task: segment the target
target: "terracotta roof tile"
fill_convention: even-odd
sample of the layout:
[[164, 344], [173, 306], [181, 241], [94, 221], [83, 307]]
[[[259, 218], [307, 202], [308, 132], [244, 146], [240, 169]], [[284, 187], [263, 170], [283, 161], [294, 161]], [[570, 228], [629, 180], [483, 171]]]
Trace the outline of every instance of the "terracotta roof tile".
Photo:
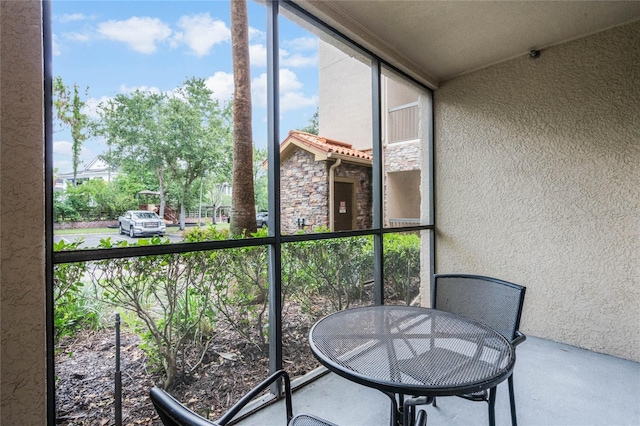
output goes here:
[[289, 137], [293, 137], [301, 143], [310, 147], [327, 153], [333, 153], [371, 161], [373, 157], [370, 150], [365, 151], [356, 149], [353, 148], [351, 144], [335, 140], [325, 138], [320, 136], [299, 131], [290, 130]]

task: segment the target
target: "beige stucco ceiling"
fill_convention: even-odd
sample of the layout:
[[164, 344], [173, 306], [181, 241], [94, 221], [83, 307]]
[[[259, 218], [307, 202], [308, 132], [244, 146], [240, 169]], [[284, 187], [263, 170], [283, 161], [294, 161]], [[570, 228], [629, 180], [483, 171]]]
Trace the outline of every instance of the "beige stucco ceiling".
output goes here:
[[543, 51], [547, 47], [640, 19], [640, 1], [505, 1], [353, 0], [297, 0], [298, 4], [348, 36], [385, 59], [398, 64], [420, 80], [434, 87], [443, 81], [521, 55], [527, 55], [532, 48]]

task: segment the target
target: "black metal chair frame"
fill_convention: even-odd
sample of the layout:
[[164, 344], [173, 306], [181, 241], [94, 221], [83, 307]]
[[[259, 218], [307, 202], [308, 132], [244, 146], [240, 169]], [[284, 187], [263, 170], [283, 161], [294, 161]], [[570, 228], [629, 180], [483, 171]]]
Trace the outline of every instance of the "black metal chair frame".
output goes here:
[[290, 378], [284, 370], [279, 370], [268, 377], [240, 399], [221, 417], [213, 422], [202, 417], [190, 410], [165, 391], [157, 387], [153, 387], [150, 392], [150, 397], [162, 421], [165, 426], [225, 426], [250, 402], [274, 383], [281, 379], [284, 386], [284, 392], [286, 412], [286, 424], [294, 426], [298, 423], [307, 426], [336, 426], [332, 423], [308, 414], [303, 414], [293, 417], [292, 410], [292, 400]]
[[[442, 279], [454, 279], [471, 280], [480, 283], [485, 283], [491, 285], [496, 285], [505, 286], [512, 289], [518, 300], [516, 312], [513, 312], [513, 328], [506, 336], [504, 330], [500, 330], [484, 318], [478, 318], [471, 314], [466, 315], [472, 318], [487, 323], [485, 324], [495, 329], [511, 342], [514, 348], [525, 340], [526, 336], [519, 331], [520, 320], [522, 312], [526, 287], [492, 277], [478, 275], [464, 274], [436, 274], [433, 283], [431, 290], [431, 305], [434, 309], [438, 309], [452, 312], [461, 315], [465, 315], [465, 312], [457, 312], [453, 309], [442, 308], [438, 306], [438, 282]], [[477, 394], [463, 395], [459, 397], [474, 401], [484, 401], [488, 403], [489, 407], [489, 425], [495, 424], [495, 407], [496, 387], [492, 387], [488, 394], [484, 391]], [[508, 378], [508, 383], [512, 426], [517, 426], [517, 421], [515, 400], [513, 378], [513, 373]], [[436, 407], [436, 401], [433, 397], [432, 405]]]

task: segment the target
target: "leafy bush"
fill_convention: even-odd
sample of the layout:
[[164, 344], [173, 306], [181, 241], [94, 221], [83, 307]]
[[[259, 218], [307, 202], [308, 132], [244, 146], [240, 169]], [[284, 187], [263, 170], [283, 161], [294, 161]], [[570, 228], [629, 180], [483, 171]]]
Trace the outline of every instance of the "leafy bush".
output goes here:
[[362, 301], [364, 294], [364, 283], [371, 278], [373, 269], [373, 251], [369, 249], [371, 237], [352, 237], [345, 238], [320, 240], [289, 243], [283, 251], [283, 270], [287, 271], [283, 276], [283, 281], [286, 277], [288, 291], [293, 299], [308, 309], [312, 309], [316, 305], [313, 299], [314, 294], [327, 298], [333, 310], [347, 309], [353, 301]]
[[187, 242], [199, 242], [217, 240], [224, 240], [229, 238], [229, 233], [228, 229], [218, 229], [215, 225], [210, 223], [205, 227], [200, 227], [198, 226], [187, 229], [184, 233], [184, 240]]
[[[83, 278], [87, 270], [87, 265], [83, 262], [55, 264], [53, 275], [54, 313], [54, 335], [56, 342], [61, 336], [72, 335], [79, 329], [83, 327], [97, 327], [99, 317], [89, 296], [82, 291], [85, 285]], [[61, 240], [53, 246], [55, 251], [74, 250], [84, 241], [80, 239], [70, 243]]]
[[71, 221], [75, 221], [80, 220], [80, 215], [73, 204], [69, 202], [68, 198], [63, 193], [59, 192], [54, 192], [53, 209], [55, 222]]
[[[229, 325], [248, 341], [257, 344], [261, 347], [266, 347], [268, 332], [268, 325], [265, 320], [268, 306], [267, 248], [263, 246], [253, 246], [226, 249], [217, 251], [216, 255], [222, 258], [228, 275], [228, 280], [216, 280], [212, 285], [213, 289], [212, 302], [217, 312]], [[227, 229], [221, 231], [211, 224], [207, 227], [197, 227], [185, 232], [185, 239], [190, 242], [224, 239], [229, 238], [229, 233]], [[257, 237], [266, 237], [268, 230], [260, 229], [252, 236]]]
[[420, 265], [420, 237], [414, 233], [395, 233], [384, 235], [383, 243], [384, 257], [384, 278], [385, 298], [404, 301], [409, 304], [414, 297], [418, 294]]
[[[90, 272], [94, 283], [102, 289], [106, 301], [114, 306], [131, 311], [144, 323], [148, 333], [146, 340], [149, 350], [158, 354], [155, 358], [161, 361], [165, 376], [163, 385], [166, 390], [171, 387], [180, 369], [185, 367], [181, 351], [187, 346], [198, 346], [197, 338], [202, 337], [201, 326], [205, 323], [209, 329], [215, 324], [215, 316], [210, 307], [211, 296], [213, 288], [226, 279], [225, 257], [214, 251], [146, 256], [118, 259], [106, 259], [95, 262], [95, 267]], [[155, 237], [151, 239], [139, 239], [137, 245], [154, 245], [168, 243], [168, 240]], [[112, 246], [110, 239], [101, 240], [100, 248], [107, 248]], [[124, 240], [117, 246], [123, 246], [127, 244]], [[206, 350], [206, 345], [200, 350]]]

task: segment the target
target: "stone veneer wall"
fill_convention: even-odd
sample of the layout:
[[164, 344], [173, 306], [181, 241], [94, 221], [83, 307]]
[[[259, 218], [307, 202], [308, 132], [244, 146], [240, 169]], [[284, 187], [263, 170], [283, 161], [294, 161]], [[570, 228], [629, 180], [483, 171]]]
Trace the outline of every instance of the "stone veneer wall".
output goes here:
[[370, 167], [347, 163], [343, 163], [334, 170], [334, 177], [337, 179], [344, 179], [353, 182], [356, 201], [356, 229], [370, 229], [373, 224], [372, 216], [373, 212], [372, 207], [372, 168]]
[[297, 225], [297, 218], [305, 218], [305, 229], [310, 229], [317, 226], [326, 226], [328, 222], [328, 170], [324, 162], [315, 161], [314, 155], [301, 149], [296, 149], [294, 153], [281, 163], [281, 225], [283, 234], [291, 234], [300, 231]]
[[420, 162], [420, 145], [419, 140], [412, 140], [414, 141], [400, 142], [386, 145], [384, 153], [384, 163], [385, 173], [404, 171], [421, 170]]
[[[282, 162], [281, 171], [281, 224], [283, 233], [290, 234], [301, 231], [297, 225], [297, 218], [305, 218], [305, 231], [313, 230], [316, 226], [329, 226], [329, 169], [333, 162], [323, 161], [316, 161], [314, 155], [302, 149], [297, 149], [294, 153]], [[371, 167], [344, 163], [335, 169], [335, 178], [353, 182], [356, 195], [356, 225], [358, 229], [364, 229], [372, 227], [372, 204]]]
[[413, 140], [411, 141], [392, 143], [387, 143], [384, 147], [384, 175], [383, 190], [385, 195], [383, 198], [385, 216], [384, 219], [384, 226], [390, 226], [389, 219], [389, 195], [388, 173], [407, 171], [421, 170], [420, 162], [421, 158], [420, 154], [420, 140]]

